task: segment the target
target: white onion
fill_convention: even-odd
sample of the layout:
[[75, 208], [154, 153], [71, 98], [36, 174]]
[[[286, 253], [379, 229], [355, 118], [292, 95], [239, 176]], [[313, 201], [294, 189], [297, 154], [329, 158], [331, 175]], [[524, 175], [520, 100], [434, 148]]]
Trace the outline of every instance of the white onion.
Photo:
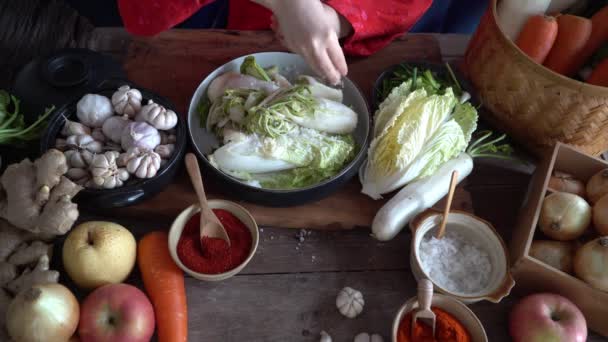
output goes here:
[[549, 181], [549, 187], [555, 191], [566, 192], [576, 194], [582, 197], [585, 197], [585, 184], [581, 181], [575, 178], [571, 175], [563, 172], [555, 171]]
[[76, 330], [79, 319], [79, 305], [77, 300], [71, 292], [64, 285], [53, 283], [34, 286], [19, 293], [12, 301], [7, 310], [6, 326], [9, 334], [15, 341], [24, 342], [53, 341], [68, 341]]
[[577, 276], [593, 287], [603, 291], [608, 291], [608, 236], [603, 236], [587, 243], [578, 250], [574, 259], [574, 270]]
[[541, 241], [533, 241], [529, 253], [529, 255], [555, 268], [567, 273], [572, 273], [574, 249], [570, 242], [539, 240]]
[[572, 240], [580, 237], [589, 226], [591, 221], [591, 208], [587, 202], [579, 196], [574, 194], [563, 192], [558, 192], [550, 195], [545, 198], [542, 206], [539, 225], [544, 234], [553, 239], [563, 241]]
[[586, 186], [587, 196], [591, 203], [595, 203], [600, 200], [603, 195], [608, 194], [608, 168], [600, 171], [590, 178]]
[[603, 236], [608, 234], [608, 195], [602, 197], [599, 201], [597, 201], [593, 207], [593, 223], [594, 227], [599, 234]]

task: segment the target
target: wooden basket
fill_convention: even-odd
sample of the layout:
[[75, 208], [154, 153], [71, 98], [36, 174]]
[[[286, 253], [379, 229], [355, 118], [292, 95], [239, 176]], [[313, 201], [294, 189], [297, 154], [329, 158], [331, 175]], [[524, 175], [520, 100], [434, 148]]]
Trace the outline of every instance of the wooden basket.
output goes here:
[[596, 156], [608, 150], [608, 88], [590, 85], [558, 74], [531, 60], [502, 32], [497, 23], [496, 6], [498, 0], [492, 0], [467, 48], [464, 62], [466, 70], [484, 105], [488, 110], [484, 115], [484, 119], [509, 134], [512, 138], [538, 155], [548, 148], [552, 148], [557, 141], [569, 144], [586, 153]]

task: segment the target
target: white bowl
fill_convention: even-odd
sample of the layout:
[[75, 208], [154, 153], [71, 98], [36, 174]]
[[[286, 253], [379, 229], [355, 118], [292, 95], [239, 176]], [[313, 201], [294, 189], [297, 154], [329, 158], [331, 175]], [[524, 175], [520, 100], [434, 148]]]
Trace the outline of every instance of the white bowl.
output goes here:
[[182, 270], [196, 279], [208, 281], [220, 281], [231, 277], [239, 273], [249, 263], [256, 251], [259, 241], [259, 233], [257, 224], [251, 214], [243, 207], [233, 202], [222, 200], [209, 200], [209, 205], [211, 209], [223, 209], [229, 211], [248, 227], [251, 233], [252, 239], [252, 245], [248, 256], [245, 261], [235, 268], [226, 272], [218, 274], [208, 274], [196, 272], [188, 268], [182, 263], [177, 254], [177, 246], [179, 239], [186, 224], [190, 218], [200, 211], [198, 204], [192, 205], [180, 213], [174, 221], [169, 232], [169, 249], [171, 256], [174, 261]]
[[[472, 342], [487, 342], [488, 340], [482, 324], [473, 312], [464, 304], [452, 298], [439, 294], [434, 294], [432, 299], [431, 306], [440, 308], [454, 316], [468, 331], [471, 337]], [[392, 332], [392, 341], [397, 342], [397, 337], [399, 325], [403, 317], [408, 313], [418, 307], [418, 302], [416, 297], [413, 297], [406, 302], [399, 310], [393, 323]]]
[[441, 212], [431, 209], [420, 214], [409, 223], [413, 236], [411, 241], [410, 256], [410, 263], [413, 274], [416, 279], [426, 278], [433, 282], [436, 291], [456, 298], [465, 303], [472, 303], [484, 300], [497, 303], [509, 294], [515, 283], [510, 273], [509, 260], [506, 247], [500, 236], [490, 223], [466, 212], [454, 210], [448, 215], [448, 223], [457, 224], [460, 233], [467, 239], [478, 242], [484, 247], [490, 258], [492, 269], [488, 286], [475, 293], [462, 293], [452, 292], [438, 285], [431, 276], [423, 270], [419, 254], [420, 246], [423, 237], [431, 230], [439, 226], [442, 216]]

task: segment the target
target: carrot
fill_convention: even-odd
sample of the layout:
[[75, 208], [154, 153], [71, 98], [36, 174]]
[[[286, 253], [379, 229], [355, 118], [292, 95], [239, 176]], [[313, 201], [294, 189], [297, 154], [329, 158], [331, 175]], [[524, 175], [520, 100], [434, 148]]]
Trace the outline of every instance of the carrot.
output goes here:
[[608, 39], [608, 6], [606, 6], [594, 14], [591, 19], [592, 23], [592, 30], [589, 38], [580, 54], [580, 58], [574, 68], [577, 70], [581, 68], [585, 63]]
[[187, 318], [187, 305], [183, 273], [173, 261], [168, 250], [168, 236], [166, 232], [156, 231], [147, 234], [139, 241], [137, 261], [143, 280], [145, 288], [152, 301], [155, 311], [159, 342], [187, 342], [188, 327]]
[[516, 45], [528, 56], [537, 63], [542, 64], [548, 55], [554, 43], [558, 33], [558, 24], [554, 17], [539, 15], [534, 15], [529, 18], [520, 33], [516, 41]]
[[551, 50], [545, 61], [544, 65], [550, 69], [563, 75], [570, 76], [574, 74], [577, 70], [576, 66], [580, 63], [581, 58], [580, 54], [590, 36], [592, 28], [591, 20], [585, 18], [572, 15], [562, 15], [557, 18], [558, 28], [558, 34]]
[[608, 57], [598, 64], [593, 70], [586, 82], [590, 84], [606, 87], [608, 87]]

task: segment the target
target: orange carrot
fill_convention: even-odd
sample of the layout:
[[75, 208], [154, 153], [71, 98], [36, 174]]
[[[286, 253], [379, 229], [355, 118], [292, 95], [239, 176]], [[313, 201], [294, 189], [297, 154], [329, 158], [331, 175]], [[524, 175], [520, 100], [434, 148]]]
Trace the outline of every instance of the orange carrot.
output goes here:
[[558, 33], [558, 25], [556, 19], [553, 17], [541, 15], [534, 15], [529, 18], [520, 33], [516, 41], [516, 45], [535, 62], [542, 64], [548, 55], [554, 43]]
[[591, 20], [585, 18], [572, 15], [562, 15], [557, 18], [558, 28], [558, 34], [551, 50], [545, 61], [544, 65], [550, 69], [563, 75], [570, 76], [574, 74], [577, 70], [576, 66], [580, 63], [581, 58], [580, 54], [590, 36], [592, 28]]
[[586, 81], [587, 83], [604, 87], [608, 87], [608, 59], [605, 59], [596, 66], [589, 77]]
[[158, 342], [187, 342], [188, 327], [187, 314], [187, 305], [183, 273], [173, 261], [168, 250], [168, 236], [166, 232], [157, 231], [146, 234], [139, 242], [137, 260], [146, 291], [150, 297], [155, 310], [158, 338]]
[[592, 30], [590, 36], [581, 52], [577, 63], [574, 68], [577, 70], [581, 68], [584, 64], [608, 39], [608, 6], [606, 6], [594, 14], [591, 19], [592, 23]]

